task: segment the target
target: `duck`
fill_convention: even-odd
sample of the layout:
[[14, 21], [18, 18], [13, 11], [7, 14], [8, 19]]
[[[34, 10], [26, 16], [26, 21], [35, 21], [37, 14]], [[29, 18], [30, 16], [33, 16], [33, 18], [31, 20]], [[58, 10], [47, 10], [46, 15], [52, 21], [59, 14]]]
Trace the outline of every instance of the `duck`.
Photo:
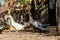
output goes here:
[[43, 24], [40, 22], [33, 19], [31, 13], [29, 15], [30, 20], [29, 18], [29, 23], [31, 23], [34, 27], [39, 29], [41, 30], [45, 30], [47, 29], [43, 27], [49, 26], [49, 24]]
[[24, 29], [25, 25], [21, 24], [18, 23], [14, 21], [13, 17], [10, 15], [9, 15], [5, 18], [10, 18], [11, 24], [10, 25], [18, 31], [19, 30], [20, 30]]

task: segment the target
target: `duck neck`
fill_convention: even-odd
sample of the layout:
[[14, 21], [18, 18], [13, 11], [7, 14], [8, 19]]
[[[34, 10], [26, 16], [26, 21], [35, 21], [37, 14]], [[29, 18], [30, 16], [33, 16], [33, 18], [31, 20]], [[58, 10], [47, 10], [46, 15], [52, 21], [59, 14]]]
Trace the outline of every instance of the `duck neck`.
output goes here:
[[32, 15], [30, 13], [29, 16], [29, 21], [33, 21]]

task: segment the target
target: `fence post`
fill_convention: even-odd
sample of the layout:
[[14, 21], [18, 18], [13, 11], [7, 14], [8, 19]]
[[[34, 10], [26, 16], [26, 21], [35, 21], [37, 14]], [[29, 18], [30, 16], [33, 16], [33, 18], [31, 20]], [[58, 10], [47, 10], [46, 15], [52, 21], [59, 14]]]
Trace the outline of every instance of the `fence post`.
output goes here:
[[[7, 7], [8, 5], [8, 16], [9, 16], [11, 12], [10, 5], [10, 0], [7, 0], [8, 4]], [[11, 21], [9, 17], [8, 19], [8, 30], [10, 30], [10, 25]]]

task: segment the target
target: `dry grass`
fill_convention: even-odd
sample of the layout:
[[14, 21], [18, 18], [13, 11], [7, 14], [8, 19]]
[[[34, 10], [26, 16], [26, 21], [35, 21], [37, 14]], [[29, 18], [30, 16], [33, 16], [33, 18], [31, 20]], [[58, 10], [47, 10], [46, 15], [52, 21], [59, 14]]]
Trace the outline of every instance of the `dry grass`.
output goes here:
[[45, 36], [40, 33], [35, 32], [37, 33], [32, 32], [22, 31], [16, 32], [18, 33], [14, 32], [10, 32], [6, 31], [1, 34], [0, 35], [0, 40], [59, 40], [60, 37], [56, 36]]

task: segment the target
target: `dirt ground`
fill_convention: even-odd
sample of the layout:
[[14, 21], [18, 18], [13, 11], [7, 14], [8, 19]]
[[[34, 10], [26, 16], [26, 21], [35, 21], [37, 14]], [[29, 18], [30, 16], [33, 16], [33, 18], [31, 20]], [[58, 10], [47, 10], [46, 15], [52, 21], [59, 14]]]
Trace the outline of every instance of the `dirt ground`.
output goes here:
[[12, 32], [6, 31], [1, 34], [0, 35], [0, 40], [60, 40], [60, 37], [56, 36], [49, 36], [43, 35], [39, 33], [35, 32], [37, 33], [33, 32], [23, 31], [16, 32]]

